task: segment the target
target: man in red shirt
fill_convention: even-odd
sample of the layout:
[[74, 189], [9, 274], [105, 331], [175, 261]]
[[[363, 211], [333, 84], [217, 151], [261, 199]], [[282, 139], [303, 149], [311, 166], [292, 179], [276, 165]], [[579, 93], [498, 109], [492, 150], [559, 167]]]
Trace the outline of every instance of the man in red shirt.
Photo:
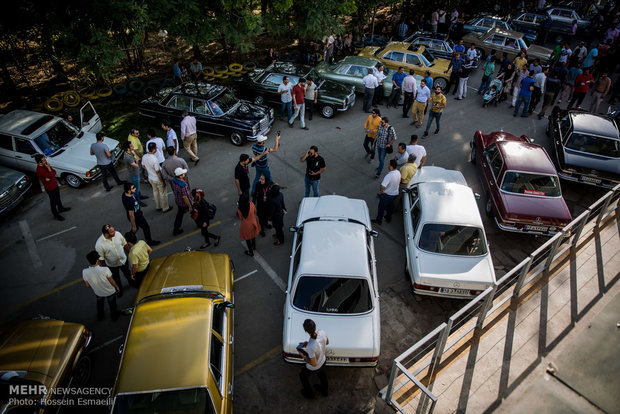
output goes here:
[[47, 194], [49, 197], [51, 210], [55, 218], [60, 221], [64, 221], [65, 219], [60, 213], [68, 211], [72, 208], [63, 206], [60, 197], [60, 193], [58, 183], [56, 177], [56, 172], [50, 165], [44, 155], [40, 154], [35, 154], [35, 160], [37, 163], [36, 173], [43, 185]]
[[585, 97], [589, 89], [589, 86], [594, 83], [594, 79], [590, 72], [590, 68], [585, 68], [583, 73], [577, 76], [575, 80], [574, 87], [574, 91], [573, 96], [567, 108], [567, 109], [571, 109], [576, 102], [578, 108], [581, 109], [581, 104]]
[[293, 103], [295, 111], [291, 117], [288, 122], [291, 129], [298, 114], [300, 119], [302, 129], [306, 130], [310, 129], [305, 125], [305, 102], [304, 98], [306, 91], [306, 81], [304, 78], [300, 78], [298, 84], [294, 86], [292, 91], [293, 99]]

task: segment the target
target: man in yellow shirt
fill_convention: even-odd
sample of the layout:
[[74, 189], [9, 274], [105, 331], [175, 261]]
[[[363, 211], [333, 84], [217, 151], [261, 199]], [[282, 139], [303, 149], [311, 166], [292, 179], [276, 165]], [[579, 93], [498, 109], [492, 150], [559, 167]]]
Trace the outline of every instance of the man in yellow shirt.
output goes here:
[[434, 134], [438, 134], [440, 130], [440, 120], [443, 110], [446, 106], [446, 100], [445, 96], [441, 93], [443, 89], [439, 86], [435, 86], [435, 92], [431, 98], [431, 109], [429, 112], [429, 116], [427, 125], [422, 138], [428, 136], [428, 132], [434, 118], [436, 121], [436, 129]]
[[366, 120], [364, 126], [365, 138], [363, 146], [366, 152], [365, 158], [366, 157], [370, 156], [368, 163], [371, 163], [375, 156], [375, 148], [374, 143], [376, 140], [376, 136], [379, 126], [381, 122], [380, 109], [374, 108], [371, 113]]
[[144, 148], [139, 138], [140, 133], [138, 129], [132, 128], [128, 136], [128, 142], [131, 142], [133, 145], [133, 151], [135, 160], [140, 166], [140, 170], [142, 174], [142, 182], [146, 182], [146, 172], [141, 166], [141, 159], [144, 154]]
[[408, 158], [407, 163], [403, 165], [400, 169], [401, 176], [401, 180], [399, 186], [399, 193], [395, 202], [396, 205], [399, 205], [402, 196], [403, 190], [406, 190], [409, 182], [413, 176], [417, 173], [417, 167], [416, 163], [417, 158], [415, 154], [409, 154]]
[[128, 259], [131, 265], [130, 269], [131, 271], [131, 279], [135, 281], [138, 286], [139, 286], [142, 280], [149, 270], [150, 262], [150, 255], [152, 252], [152, 248], [143, 240], [138, 241], [136, 235], [131, 230], [125, 234], [125, 239], [130, 248], [128, 256]]
[[525, 58], [525, 54], [526, 53], [522, 52], [515, 58], [514, 63], [515, 67], [517, 71], [520, 70], [527, 65], [527, 59]]

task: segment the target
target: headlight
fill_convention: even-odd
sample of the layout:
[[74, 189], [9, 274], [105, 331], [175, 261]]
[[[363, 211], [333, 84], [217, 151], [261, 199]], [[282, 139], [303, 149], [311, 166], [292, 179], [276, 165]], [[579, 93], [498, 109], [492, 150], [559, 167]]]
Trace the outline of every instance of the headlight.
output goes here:
[[24, 177], [20, 179], [16, 184], [19, 190], [21, 190], [27, 186], [29, 181], [27, 177]]
[[259, 123], [255, 123], [252, 128], [252, 133], [253, 135], [257, 135], [257, 134], [259, 130]]
[[99, 167], [94, 167], [86, 173], [86, 177], [90, 178], [95, 176], [100, 172]]
[[273, 108], [271, 108], [270, 111], [270, 117], [273, 118], [274, 118], [275, 113]]

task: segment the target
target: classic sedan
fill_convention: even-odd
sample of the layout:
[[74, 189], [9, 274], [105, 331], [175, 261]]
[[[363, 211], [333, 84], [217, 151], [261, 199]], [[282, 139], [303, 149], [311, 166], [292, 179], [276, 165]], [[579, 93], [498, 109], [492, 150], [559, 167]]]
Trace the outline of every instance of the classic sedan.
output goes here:
[[474, 194], [459, 171], [449, 170], [433, 166], [426, 166], [411, 178], [403, 198], [403, 214], [406, 249], [406, 272], [411, 279], [414, 294], [435, 296], [447, 298], [469, 299], [478, 295], [496, 282], [492, 260], [488, 247], [482, 222]]
[[336, 112], [346, 111], [355, 104], [355, 93], [354, 88], [328, 79], [323, 79], [319, 73], [310, 66], [286, 62], [276, 62], [264, 69], [257, 69], [248, 73], [236, 80], [235, 86], [238, 94], [258, 104], [268, 103], [280, 105], [281, 99], [277, 92], [279, 86], [283, 81], [284, 76], [288, 76], [290, 83], [295, 86], [301, 78], [312, 78], [316, 85], [318, 94], [318, 108], [324, 118], [332, 118]]
[[1, 166], [0, 167], [0, 214], [10, 210], [19, 204], [24, 198], [31, 187], [31, 183], [27, 175], [17, 171]]
[[620, 135], [617, 123], [609, 117], [587, 113], [579, 110], [562, 110], [555, 106], [549, 120], [546, 133], [552, 137], [554, 153], [553, 161], [556, 165], [560, 179], [587, 184], [610, 189], [620, 182]]
[[430, 51], [434, 57], [450, 60], [452, 57], [454, 44], [447, 34], [443, 34], [428, 32], [417, 32], [402, 41], [410, 43], [413, 46], [425, 46], [426, 50]]
[[506, 231], [539, 235], [552, 236], [573, 221], [570, 212], [562, 196], [559, 179], [552, 161], [542, 146], [532, 143], [529, 138], [523, 135], [518, 137], [506, 132], [493, 132], [487, 135], [477, 130], [471, 143], [471, 162], [477, 165], [482, 183], [487, 195], [485, 210], [487, 215], [494, 218], [499, 228]]
[[234, 305], [232, 264], [228, 255], [194, 251], [189, 251], [153, 259], [137, 294], [126, 338], [123, 346], [119, 370], [111, 396], [113, 400], [111, 413], [232, 413], [233, 385], [233, 346], [234, 330], [233, 311]]
[[417, 75], [425, 76], [427, 70], [431, 72], [431, 76], [434, 80], [434, 85], [444, 88], [447, 84], [451, 71], [446, 72], [451, 61], [444, 59], [436, 58], [423, 46], [414, 46], [409, 43], [403, 42], [391, 42], [382, 47], [367, 46], [358, 54], [362, 56], [374, 57], [380, 60], [388, 69], [395, 70], [402, 66], [407, 71], [413, 69]]
[[574, 10], [570, 8], [560, 7], [553, 7], [546, 10], [546, 12], [551, 18], [555, 26], [564, 30], [569, 31], [572, 26], [574, 20], [578, 21], [577, 22], [578, 30], [584, 30], [590, 25], [590, 21], [587, 19], [581, 18], [578, 13]]
[[[472, 33], [470, 32], [479, 33], [486, 33], [491, 29], [496, 27], [502, 29], [511, 31], [516, 30], [510, 25], [512, 24], [501, 18], [492, 16], [479, 16], [468, 21], [463, 27], [463, 34]], [[525, 34], [526, 39], [530, 42], [535, 41], [536, 35], [532, 35], [526, 32]]]
[[367, 204], [363, 201], [334, 195], [302, 199], [295, 227], [290, 229], [294, 234], [284, 309], [283, 344], [283, 356], [286, 362], [304, 363], [296, 348], [299, 343], [307, 340], [308, 336], [303, 329], [303, 321], [309, 318], [328, 333], [329, 344], [326, 350], [326, 364], [336, 366], [376, 366], [380, 352], [380, 320], [379, 291], [373, 238], [378, 234], [372, 230]]
[[159, 123], [167, 117], [176, 123], [180, 123], [183, 111], [186, 111], [195, 117], [198, 131], [207, 134], [226, 136], [233, 145], [242, 146], [247, 141], [255, 141], [258, 136], [267, 134], [274, 121], [274, 110], [265, 106], [240, 100], [226, 87], [204, 83], [185, 83], [173, 88], [164, 88], [156, 95], [142, 101], [139, 106], [139, 113], [143, 116], [156, 119]]
[[514, 60], [521, 50], [526, 50], [529, 59], [539, 59], [542, 65], [547, 63], [551, 56], [552, 50], [538, 45], [534, 45], [528, 46], [521, 33], [498, 28], [494, 28], [485, 33], [480, 34], [470, 33], [463, 37], [464, 43], [468, 45], [474, 44], [476, 48], [480, 51], [483, 58], [494, 51], [501, 52], [496, 55], [500, 57], [502, 52], [507, 52], [510, 60]]

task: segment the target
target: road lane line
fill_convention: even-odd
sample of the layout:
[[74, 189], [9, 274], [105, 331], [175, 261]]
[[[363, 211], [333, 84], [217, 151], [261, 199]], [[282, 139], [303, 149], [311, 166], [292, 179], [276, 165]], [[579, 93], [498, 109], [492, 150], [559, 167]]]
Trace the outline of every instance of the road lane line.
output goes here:
[[20, 220], [19, 223], [26, 245], [29, 254], [34, 268], [38, 268], [42, 266], [42, 262], [38, 254], [37, 248], [28, 224], [26, 220]]
[[73, 226], [73, 227], [66, 229], [50, 235], [44, 237], [37, 240], [35, 241], [39, 242], [56, 236], [72, 230], [77, 228], [77, 226]]
[[234, 280], [234, 283], [236, 283], [250, 276], [258, 271], [257, 269], [254, 270]]
[[268, 359], [282, 350], [282, 346], [279, 345], [274, 348], [266, 353], [262, 355], [253, 361], [247, 364], [235, 372], [235, 376], [239, 376], [243, 374], [261, 363]]
[[[153, 247], [153, 251], [155, 251], [168, 246], [184, 239], [200, 233], [201, 229], [199, 229], [189, 233], [166, 242], [155, 247]], [[221, 224], [221, 221], [217, 221], [209, 225], [209, 229], [213, 227], [217, 226]]]
[[[254, 259], [264, 270], [267, 274], [274, 282], [283, 292], [286, 290], [286, 285], [282, 280], [261, 255], [256, 251], [254, 251]], [[246, 247], [246, 242], [241, 241], [242, 246]]]
[[123, 338], [125, 336], [121, 335], [117, 337], [109, 340], [98, 346], [88, 351], [87, 355], [89, 355], [113, 343]]

